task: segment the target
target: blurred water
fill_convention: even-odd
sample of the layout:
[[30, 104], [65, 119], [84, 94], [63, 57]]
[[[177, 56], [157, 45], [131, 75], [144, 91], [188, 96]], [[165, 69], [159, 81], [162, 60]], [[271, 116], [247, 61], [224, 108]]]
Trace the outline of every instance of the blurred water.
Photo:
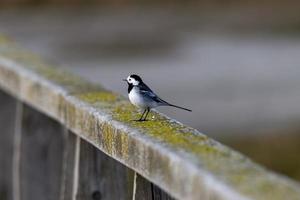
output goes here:
[[140, 74], [151, 87], [164, 99], [172, 103], [184, 106], [193, 109], [192, 113], [170, 108], [159, 108], [159, 110], [210, 135], [237, 133], [266, 133], [296, 124], [300, 117], [300, 110], [298, 105], [300, 101], [300, 37], [268, 34], [243, 34], [219, 29], [210, 26], [201, 19], [191, 15], [182, 16], [163, 12], [120, 12], [116, 13], [104, 12], [78, 12], [38, 11], [31, 12], [2, 11], [0, 15], [0, 32], [5, 33], [13, 37], [24, 46], [94, 82], [100, 83], [110, 89], [126, 95], [126, 85], [120, 80], [132, 73]]

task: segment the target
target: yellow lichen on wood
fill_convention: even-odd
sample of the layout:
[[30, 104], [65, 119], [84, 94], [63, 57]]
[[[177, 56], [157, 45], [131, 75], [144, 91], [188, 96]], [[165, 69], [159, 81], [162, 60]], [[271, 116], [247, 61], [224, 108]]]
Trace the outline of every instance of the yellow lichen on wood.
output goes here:
[[[198, 194], [202, 191], [213, 191], [215, 196], [225, 195], [224, 191], [218, 191], [207, 183], [203, 177], [207, 175], [211, 176], [218, 184], [227, 186], [236, 194], [254, 199], [284, 199], [287, 195], [289, 199], [298, 199], [300, 194], [298, 184], [269, 172], [251, 161], [244, 156], [224, 146], [193, 129], [166, 117], [156, 112], [150, 112], [149, 121], [141, 122], [133, 121], [141, 116], [138, 110], [129, 103], [127, 99], [118, 94], [108, 91], [97, 85], [93, 84], [43, 61], [39, 57], [20, 48], [0, 36], [0, 87], [9, 91], [15, 96], [23, 100], [48, 115], [61, 122], [67, 127], [83, 138], [87, 140], [110, 156], [120, 161], [127, 166], [137, 171], [154, 182], [163, 186], [167, 190], [173, 192], [179, 196]], [[190, 184], [191, 190], [195, 193], [186, 193], [185, 184]], [[19, 67], [15, 69], [10, 63], [15, 63]], [[26, 76], [21, 72], [17, 70], [19, 68], [26, 72]], [[199, 173], [190, 172], [191, 167]], [[10, 62], [3, 62], [9, 60]]]

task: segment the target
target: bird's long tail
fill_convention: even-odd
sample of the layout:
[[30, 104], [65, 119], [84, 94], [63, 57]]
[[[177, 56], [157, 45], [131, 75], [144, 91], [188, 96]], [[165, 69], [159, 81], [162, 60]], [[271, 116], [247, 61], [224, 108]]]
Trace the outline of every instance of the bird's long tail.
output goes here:
[[191, 112], [192, 112], [192, 110], [182, 107], [168, 103], [168, 106], [170, 106], [181, 109]]

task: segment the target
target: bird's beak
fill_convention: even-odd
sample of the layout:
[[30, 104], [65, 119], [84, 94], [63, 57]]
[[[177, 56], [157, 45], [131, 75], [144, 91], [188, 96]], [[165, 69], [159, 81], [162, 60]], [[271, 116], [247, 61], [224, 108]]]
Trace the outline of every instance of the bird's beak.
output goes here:
[[126, 82], [128, 81], [125, 79], [121, 79]]

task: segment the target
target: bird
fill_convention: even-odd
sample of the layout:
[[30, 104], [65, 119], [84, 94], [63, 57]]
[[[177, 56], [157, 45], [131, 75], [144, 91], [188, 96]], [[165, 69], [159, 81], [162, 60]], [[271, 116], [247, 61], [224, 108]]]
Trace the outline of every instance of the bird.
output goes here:
[[192, 112], [192, 110], [172, 104], [162, 99], [151, 90], [143, 81], [140, 76], [139, 76], [135, 74], [131, 74], [133, 75], [129, 75], [126, 79], [123, 79], [123, 81], [126, 81], [128, 85], [128, 96], [131, 103], [137, 107], [143, 110], [141, 117], [137, 120], [134, 121], [146, 121], [149, 113], [152, 108], [155, 108], [159, 106], [169, 106], [185, 110], [191, 112]]

